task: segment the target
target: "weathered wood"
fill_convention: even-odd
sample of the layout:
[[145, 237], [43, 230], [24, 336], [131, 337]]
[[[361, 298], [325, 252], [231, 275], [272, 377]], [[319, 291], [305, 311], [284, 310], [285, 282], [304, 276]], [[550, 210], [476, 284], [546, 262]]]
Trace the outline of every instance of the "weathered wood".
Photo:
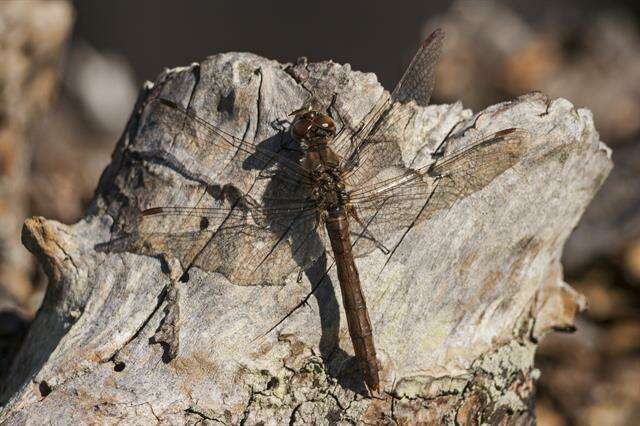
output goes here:
[[335, 273], [312, 293], [311, 288], [328, 262], [322, 258], [297, 282], [296, 271], [276, 285], [260, 286], [237, 285], [222, 273], [210, 273], [194, 267], [187, 278], [176, 260], [95, 250], [111, 238], [111, 232], [128, 225], [134, 210], [161, 205], [193, 205], [204, 197], [201, 184], [232, 184], [239, 189], [263, 185], [257, 170], [224, 168], [218, 157], [194, 155], [187, 139], [163, 137], [148, 126], [144, 103], [161, 93], [183, 102], [230, 133], [256, 142], [278, 143], [278, 121], [307, 101], [310, 91], [349, 126], [355, 126], [383, 92], [374, 75], [352, 71], [349, 66], [328, 62], [287, 66], [251, 54], [233, 53], [213, 56], [197, 65], [165, 72], [152, 84], [146, 85], [98, 189], [92, 208], [81, 222], [70, 226], [36, 217], [24, 223], [23, 241], [45, 268], [50, 279], [48, 293], [3, 390], [0, 421], [109, 422], [120, 421], [190, 423], [202, 421], [251, 424], [377, 422], [532, 423], [532, 400], [538, 371], [532, 366], [536, 342], [550, 329], [571, 329], [575, 313], [584, 307], [584, 299], [563, 282], [560, 260], [563, 244], [610, 169], [610, 152], [598, 139], [590, 112], [561, 99], [552, 101], [537, 93], [491, 107], [473, 116], [459, 104], [422, 107], [407, 105], [413, 112], [396, 130], [404, 135], [403, 158], [414, 166], [432, 161], [429, 154], [449, 134], [457, 135], [451, 145], [462, 145], [479, 136], [514, 126], [527, 130], [531, 136], [523, 160], [485, 187], [410, 232], [382, 272], [387, 257], [377, 251], [357, 261], [373, 326], [381, 369], [381, 399], [363, 397], [358, 373], [350, 371], [349, 357], [353, 355]]

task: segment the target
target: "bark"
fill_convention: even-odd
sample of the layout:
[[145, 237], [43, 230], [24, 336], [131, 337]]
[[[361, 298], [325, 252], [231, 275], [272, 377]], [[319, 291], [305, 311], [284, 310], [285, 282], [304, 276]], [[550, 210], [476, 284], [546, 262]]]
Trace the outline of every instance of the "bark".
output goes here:
[[[150, 98], [161, 94], [183, 102], [230, 133], [255, 142], [277, 143], [281, 135], [278, 123], [313, 94], [346, 125], [355, 126], [383, 92], [374, 75], [352, 71], [349, 66], [330, 63], [284, 65], [251, 54], [235, 53], [212, 56], [198, 65], [167, 71], [143, 88], [129, 122], [98, 187], [92, 207], [81, 222], [68, 226], [36, 216], [24, 223], [23, 242], [44, 267], [51, 281], [47, 294], [3, 389], [0, 422], [95, 422], [273, 424], [399, 423], [528, 424], [534, 422], [533, 401], [538, 370], [532, 364], [537, 342], [548, 330], [572, 330], [574, 315], [586, 305], [584, 299], [563, 282], [560, 258], [564, 242], [611, 168], [610, 153], [595, 131], [591, 113], [562, 99], [550, 100], [538, 92], [493, 106], [475, 115], [460, 105], [402, 106], [413, 112], [396, 125], [404, 160], [413, 165], [431, 162], [430, 154], [447, 135], [453, 135], [451, 145], [463, 145], [480, 136], [515, 126], [529, 132], [525, 154], [519, 163], [486, 186], [412, 230], [379, 275], [388, 257], [377, 251], [357, 260], [372, 323], [381, 367], [381, 398], [368, 398], [362, 390], [360, 373], [349, 368], [352, 350], [335, 272], [313, 292], [310, 287], [324, 269], [326, 260], [319, 260], [298, 283], [296, 271], [273, 285], [249, 286], [226, 278], [231, 275], [192, 268], [187, 277], [176, 259], [96, 250], [130, 219], [131, 211], [155, 205], [191, 205], [207, 196], [201, 186], [231, 183], [240, 189], [264, 184], [257, 171], [223, 167], [217, 157], [190, 155], [189, 139], [162, 137], [150, 126], [144, 106]], [[239, 254], [244, 247], [222, 247]]]

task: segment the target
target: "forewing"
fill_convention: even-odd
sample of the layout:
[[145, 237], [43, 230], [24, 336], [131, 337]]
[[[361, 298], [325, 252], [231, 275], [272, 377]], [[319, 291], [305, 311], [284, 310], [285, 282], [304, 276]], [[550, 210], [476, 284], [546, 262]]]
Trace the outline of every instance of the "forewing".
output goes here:
[[379, 123], [381, 119], [392, 105], [392, 101], [389, 94], [385, 91], [372, 108], [368, 114], [364, 117], [356, 128], [343, 127], [333, 140], [331, 146], [334, 151], [343, 161], [343, 171], [344, 169], [345, 161], [348, 161], [355, 149], [362, 144], [365, 139]]
[[392, 136], [394, 125], [409, 118], [414, 112], [409, 108], [401, 108], [395, 101], [403, 103], [413, 100], [419, 105], [427, 105], [434, 87], [435, 75], [435, 67], [440, 54], [444, 33], [441, 29], [436, 29], [421, 45], [391, 96], [384, 94], [356, 129], [343, 128], [334, 139], [332, 147], [341, 159], [341, 166], [348, 184], [355, 187], [361, 185], [374, 176], [382, 168], [398, 165], [401, 161], [397, 138]]
[[399, 104], [394, 104], [386, 110], [368, 136], [359, 143], [341, 163], [341, 168], [345, 182], [350, 187], [357, 188], [368, 183], [382, 170], [386, 168], [403, 165], [402, 153], [400, 149], [399, 135], [403, 134], [401, 130], [414, 113], [413, 109], [404, 107]]
[[370, 183], [350, 192], [350, 199], [361, 223], [352, 220], [352, 238], [358, 241], [355, 246], [356, 255], [364, 255], [376, 247], [371, 237], [382, 243], [396, 232], [404, 229], [405, 233], [416, 225], [429, 219], [435, 212], [448, 209], [457, 201], [485, 187], [498, 176], [516, 164], [522, 156], [528, 134], [525, 130], [507, 129], [482, 139], [453, 152], [447, 153], [434, 163], [421, 169], [415, 170], [400, 166], [395, 166], [382, 170]]
[[162, 98], [156, 98], [150, 105], [151, 116], [148, 121], [153, 125], [158, 124], [162, 126], [161, 133], [168, 134], [174, 137], [187, 137], [187, 142], [181, 145], [186, 146], [193, 158], [201, 161], [205, 158], [211, 158], [216, 160], [206, 163], [219, 164], [220, 171], [233, 167], [240, 169], [265, 171], [277, 169], [278, 172], [271, 176], [285, 184], [296, 186], [302, 183], [312, 182], [309, 173], [297, 161], [282, 154], [237, 137], [214, 125], [196, 114], [193, 110], [185, 108], [170, 100]]
[[[322, 253], [322, 246], [314, 230], [316, 222], [316, 205], [306, 198], [310, 175], [296, 160], [234, 136], [170, 100], [157, 98], [148, 105], [144, 131], [156, 133], [158, 137], [149, 139], [161, 147], [165, 137], [170, 137], [171, 148], [154, 151], [156, 155], [173, 153], [177, 150], [184, 150], [175, 157], [212, 165], [212, 175], [232, 176], [227, 184], [210, 184], [203, 187], [202, 196], [191, 206], [171, 206], [153, 207], [138, 213], [127, 210], [123, 213], [124, 223], [119, 224], [118, 238], [104, 245], [105, 250], [124, 251], [153, 256], [166, 256], [179, 260], [185, 271], [194, 266], [212, 272], [222, 273], [232, 282], [243, 285], [281, 283], [282, 278], [298, 267], [304, 268]], [[263, 173], [269, 178], [266, 185], [256, 185], [257, 181]], [[250, 194], [259, 191], [258, 203]]]
[[401, 164], [401, 156], [398, 144], [397, 137], [393, 137], [394, 125], [409, 118], [414, 112], [409, 108], [402, 108], [393, 101], [404, 103], [413, 100], [419, 105], [427, 106], [433, 89], [435, 78], [435, 66], [439, 57], [444, 35], [442, 30], [436, 29], [422, 44], [390, 97], [386, 95], [381, 98], [357, 129], [342, 129], [333, 141], [333, 148], [342, 160], [341, 168], [345, 174], [345, 179], [349, 185], [356, 187], [361, 185], [374, 176], [380, 169]]
[[435, 67], [438, 62], [444, 37], [444, 31], [440, 29], [436, 29], [421, 45], [392, 94], [392, 98], [397, 101], [404, 103], [413, 100], [419, 105], [424, 106], [429, 104], [435, 81]]

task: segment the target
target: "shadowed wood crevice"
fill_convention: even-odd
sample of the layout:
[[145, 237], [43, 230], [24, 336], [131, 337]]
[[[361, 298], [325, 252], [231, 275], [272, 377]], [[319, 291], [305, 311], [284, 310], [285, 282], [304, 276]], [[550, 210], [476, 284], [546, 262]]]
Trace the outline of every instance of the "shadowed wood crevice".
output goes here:
[[[357, 261], [380, 361], [381, 399], [368, 398], [352, 362], [353, 353], [334, 270], [323, 276], [332, 261], [329, 255], [298, 279], [299, 266], [309, 261], [293, 251], [276, 252], [262, 267], [268, 283], [249, 282], [239, 268], [254, 251], [249, 239], [228, 238], [212, 249], [210, 223], [188, 223], [201, 237], [173, 240], [192, 255], [216, 255], [225, 261], [215, 265], [196, 260], [183, 281], [185, 263], [171, 253], [151, 257], [141, 250], [95, 250], [137, 227], [137, 214], [155, 206], [206, 206], [214, 202], [242, 204], [242, 214], [253, 214], [252, 201], [262, 202], [289, 183], [275, 176], [267, 179], [250, 156], [237, 168], [216, 148], [196, 145], [179, 121], [159, 121], [148, 106], [159, 97], [170, 98], [234, 136], [254, 137], [249, 143], [299, 159], [299, 153], [286, 151], [282, 132], [273, 126], [308, 100], [310, 90], [324, 109], [340, 111], [339, 125], [356, 128], [384, 93], [374, 75], [354, 71], [348, 66], [328, 62], [285, 65], [247, 53], [216, 54], [196, 66], [167, 71], [143, 90], [86, 217], [75, 225], [64, 225], [38, 217], [25, 223], [27, 247], [49, 265], [50, 291], [3, 390], [0, 421], [17, 422], [60, 418], [67, 422], [99, 422], [133, 419], [179, 423], [207, 419], [232, 424], [359, 421], [386, 422], [421, 419], [426, 422], [456, 421], [461, 424], [474, 421], [530, 423], [537, 371], [532, 364], [537, 341], [549, 330], [569, 328], [585, 301], [564, 283], [559, 261], [563, 244], [611, 167], [608, 149], [599, 141], [590, 113], [562, 99], [550, 100], [538, 92], [490, 107], [475, 116], [459, 104], [422, 107], [413, 103], [394, 107], [403, 114], [392, 129], [400, 144], [394, 148], [404, 164], [418, 169], [441, 157], [429, 155], [441, 146], [446, 156], [483, 136], [514, 127], [530, 135], [516, 165], [423, 222], [414, 225], [390, 258], [375, 247]], [[293, 243], [312, 237], [319, 250], [327, 244], [319, 233], [291, 236]], [[394, 247], [404, 232], [389, 233], [385, 246]], [[37, 384], [46, 382], [51, 392], [42, 399]], [[51, 333], [48, 326], [59, 321], [61, 332]], [[151, 231], [172, 225], [169, 218]]]

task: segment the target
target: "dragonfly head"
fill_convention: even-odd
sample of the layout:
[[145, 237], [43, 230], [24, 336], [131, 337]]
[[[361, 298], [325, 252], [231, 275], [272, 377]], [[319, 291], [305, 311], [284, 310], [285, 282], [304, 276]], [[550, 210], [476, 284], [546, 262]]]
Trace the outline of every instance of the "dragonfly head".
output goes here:
[[309, 107], [305, 107], [294, 111], [290, 114], [294, 117], [290, 130], [292, 137], [297, 141], [306, 144], [328, 143], [332, 137], [336, 134], [336, 126], [333, 120], [327, 115], [320, 112], [316, 111]]

